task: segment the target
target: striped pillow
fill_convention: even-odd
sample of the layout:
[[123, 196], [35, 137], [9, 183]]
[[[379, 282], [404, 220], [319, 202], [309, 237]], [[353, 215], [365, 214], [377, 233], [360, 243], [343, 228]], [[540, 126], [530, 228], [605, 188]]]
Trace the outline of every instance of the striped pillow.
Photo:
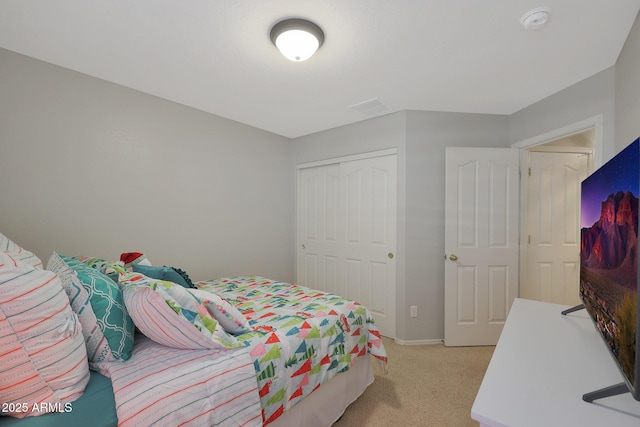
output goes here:
[[[14, 403], [6, 408], [18, 408], [8, 414], [19, 418], [38, 415], [55, 410], [68, 402], [72, 402], [81, 396], [89, 380], [89, 374], [86, 351], [80, 325], [72, 310], [59, 278], [52, 272], [38, 269], [17, 260], [9, 254], [0, 252], [0, 403]], [[34, 405], [43, 411], [33, 411]]]
[[0, 252], [6, 252], [10, 253], [13, 258], [19, 261], [29, 264], [38, 269], [43, 269], [43, 264], [39, 257], [38, 257], [33, 253], [24, 249], [18, 245], [2, 234], [0, 232]]
[[188, 292], [186, 288], [172, 282], [153, 279], [137, 273], [130, 273], [120, 276], [120, 284], [122, 285], [126, 307], [136, 326], [143, 334], [160, 344], [181, 349], [207, 349], [241, 347], [245, 345], [237, 341], [235, 337], [227, 334], [221, 326], [211, 315], [196, 296]]
[[171, 348], [196, 350], [205, 349], [214, 349], [220, 347], [183, 319], [177, 316], [175, 311], [169, 306], [159, 293], [146, 286], [136, 286], [132, 287], [125, 287], [123, 291], [125, 304], [137, 328], [146, 336], [156, 342]]

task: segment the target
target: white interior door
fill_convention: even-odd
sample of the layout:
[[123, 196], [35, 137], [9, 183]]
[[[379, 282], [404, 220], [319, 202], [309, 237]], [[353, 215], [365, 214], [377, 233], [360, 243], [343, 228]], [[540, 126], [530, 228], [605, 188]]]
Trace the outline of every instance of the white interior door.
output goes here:
[[446, 148], [445, 205], [445, 345], [452, 346], [496, 344], [514, 298], [518, 295], [518, 232], [519, 154], [518, 149], [480, 148]]
[[370, 310], [381, 333], [389, 337], [395, 337], [396, 287], [396, 227], [397, 155], [386, 155], [300, 169], [298, 181], [298, 275], [297, 282], [301, 285], [343, 296], [358, 301]]
[[554, 152], [531, 152], [529, 154], [529, 166], [526, 217], [526, 254], [521, 295], [525, 298], [567, 305], [579, 305], [580, 243], [580, 183], [588, 176], [589, 158], [587, 154]]

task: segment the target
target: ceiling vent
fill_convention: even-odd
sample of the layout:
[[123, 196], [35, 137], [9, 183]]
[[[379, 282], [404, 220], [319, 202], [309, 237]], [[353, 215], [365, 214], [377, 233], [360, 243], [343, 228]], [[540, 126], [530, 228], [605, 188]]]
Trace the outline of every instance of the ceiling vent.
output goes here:
[[369, 117], [385, 112], [390, 109], [376, 97], [359, 103], [354, 104], [348, 107], [349, 108], [354, 110], [365, 116]]

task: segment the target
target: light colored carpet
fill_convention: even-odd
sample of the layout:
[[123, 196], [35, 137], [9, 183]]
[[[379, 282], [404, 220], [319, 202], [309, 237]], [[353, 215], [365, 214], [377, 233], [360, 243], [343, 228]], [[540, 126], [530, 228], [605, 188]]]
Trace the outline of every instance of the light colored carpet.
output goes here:
[[388, 366], [388, 374], [384, 374], [377, 364], [373, 362], [375, 380], [357, 401], [350, 405], [341, 419], [333, 427], [369, 426], [374, 427], [446, 426], [461, 427], [478, 425], [470, 416], [472, 405], [495, 347], [447, 347], [439, 345], [402, 346], [387, 338], [383, 338], [389, 361]]

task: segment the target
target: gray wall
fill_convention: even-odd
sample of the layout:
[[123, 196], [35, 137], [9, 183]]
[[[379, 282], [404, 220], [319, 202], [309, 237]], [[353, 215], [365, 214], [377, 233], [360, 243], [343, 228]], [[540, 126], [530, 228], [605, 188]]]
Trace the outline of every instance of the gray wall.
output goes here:
[[614, 114], [615, 110], [615, 68], [611, 67], [542, 100], [509, 116], [510, 128], [510, 142], [515, 143], [559, 129], [602, 114], [603, 126], [603, 158], [608, 160], [615, 152], [613, 142], [615, 138]]
[[615, 153], [619, 152], [634, 140], [640, 136], [640, 14], [636, 19], [615, 66], [615, 77], [616, 81], [615, 94]]
[[141, 251], [156, 265], [166, 264], [183, 268], [196, 280], [242, 274], [259, 274], [281, 280], [293, 281], [294, 264], [291, 207], [294, 199], [290, 168], [289, 139], [4, 50], [0, 51], [0, 231], [47, 261], [54, 249], [69, 255], [86, 255], [117, 259], [122, 251]]

